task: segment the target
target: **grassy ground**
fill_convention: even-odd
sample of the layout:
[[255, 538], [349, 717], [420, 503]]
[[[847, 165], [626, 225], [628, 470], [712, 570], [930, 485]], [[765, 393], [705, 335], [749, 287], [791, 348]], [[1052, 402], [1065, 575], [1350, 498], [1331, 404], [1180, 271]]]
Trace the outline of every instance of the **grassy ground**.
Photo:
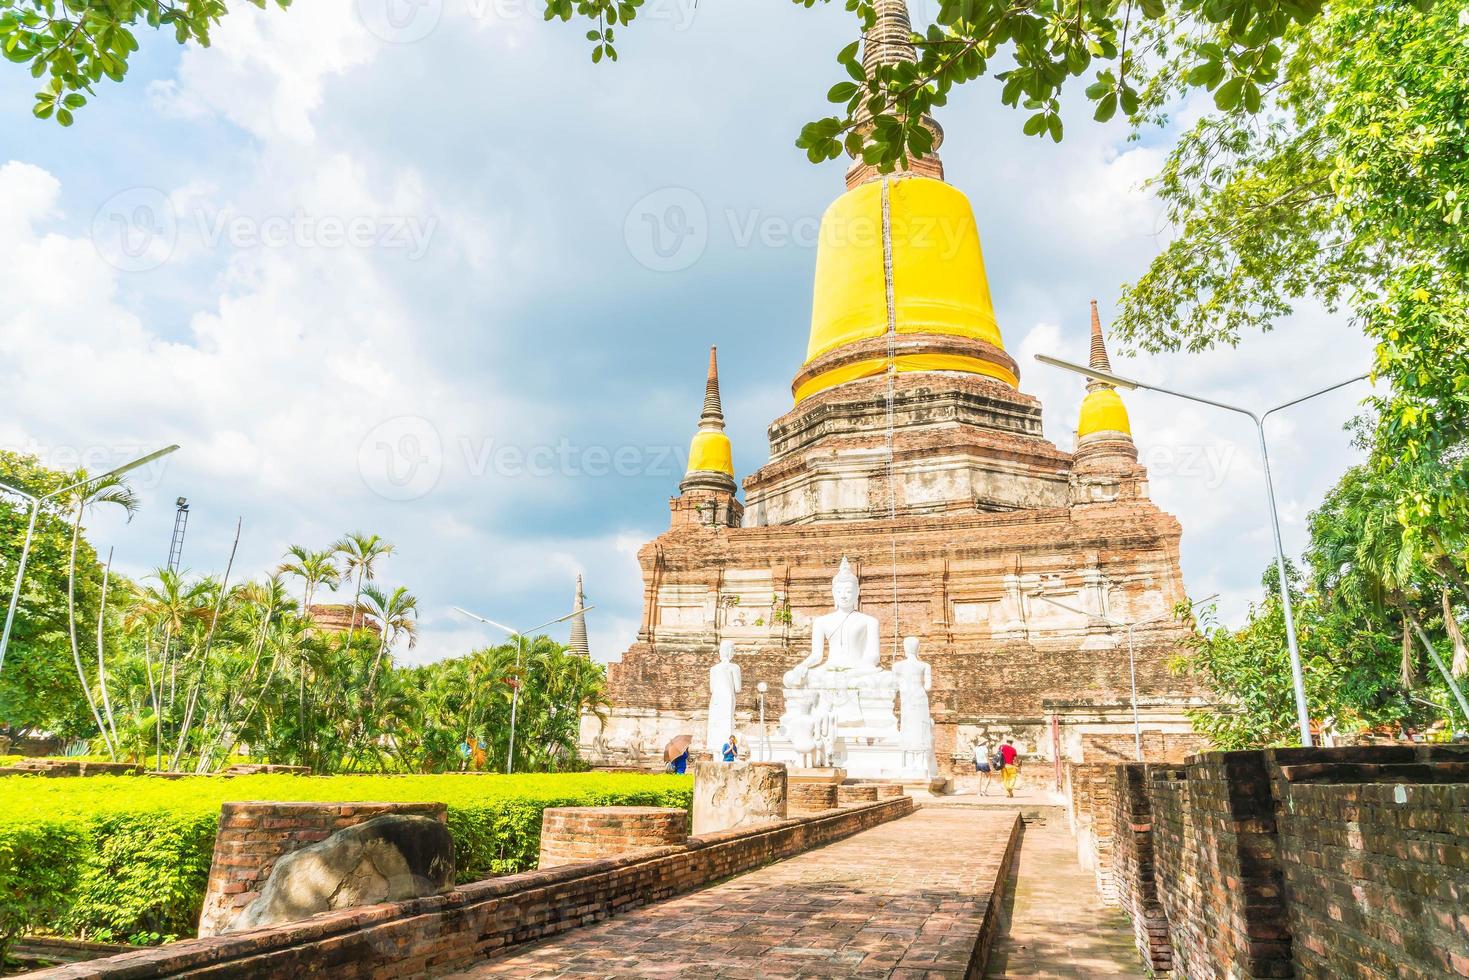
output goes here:
[[231, 778], [195, 777], [167, 780], [141, 776], [76, 777], [0, 776], [0, 928], [20, 922], [22, 927], [108, 942], [154, 943], [192, 935], [201, 906], [221, 804], [226, 801], [445, 802], [461, 882], [535, 867], [542, 809], [552, 806], [601, 805], [690, 806], [691, 777], [613, 773], [514, 775], [310, 776], [267, 774]]

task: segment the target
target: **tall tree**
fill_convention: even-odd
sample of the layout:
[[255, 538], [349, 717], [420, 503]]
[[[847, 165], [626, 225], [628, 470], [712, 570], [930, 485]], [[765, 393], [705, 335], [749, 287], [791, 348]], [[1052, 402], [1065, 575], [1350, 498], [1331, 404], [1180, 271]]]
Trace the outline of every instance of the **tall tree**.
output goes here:
[[[19, 736], [46, 731], [69, 740], [87, 736], [93, 722], [84, 700], [76, 692], [75, 669], [70, 649], [67, 605], [69, 557], [72, 533], [65, 511], [47, 506], [38, 515], [11, 635], [8, 655], [0, 674], [0, 726]], [[0, 491], [0, 606], [10, 598], [29, 521], [29, 502]], [[0, 450], [0, 481], [40, 496], [62, 489], [69, 474], [44, 467], [34, 457]], [[95, 609], [100, 599], [102, 566], [90, 544], [83, 538], [78, 545], [71, 585], [78, 607]]]
[[373, 581], [378, 561], [395, 551], [394, 546], [376, 535], [353, 532], [338, 540], [332, 547], [333, 553], [341, 556], [345, 566], [345, 573], [354, 580], [354, 595], [348, 637], [350, 642], [355, 636], [364, 585]]
[[[1138, 281], [1126, 290], [1115, 332], [1149, 350], [1204, 350], [1270, 327], [1306, 300], [1348, 315], [1377, 342], [1373, 372], [1383, 391], [1371, 399], [1374, 422], [1366, 441], [1373, 469], [1393, 491], [1385, 510], [1401, 525], [1408, 553], [1438, 555], [1445, 575], [1463, 578], [1469, 542], [1469, 240], [1464, 221], [1469, 182], [1465, 119], [1469, 116], [1469, 21], [1454, 4], [1338, 0], [1320, 17], [1283, 35], [1277, 79], [1258, 93], [1259, 114], [1230, 94], [1179, 139], [1154, 185], [1166, 205], [1176, 235]], [[1179, 49], [1157, 74], [1143, 101], [1143, 112], [1157, 118], [1205, 69], [1200, 45]]]

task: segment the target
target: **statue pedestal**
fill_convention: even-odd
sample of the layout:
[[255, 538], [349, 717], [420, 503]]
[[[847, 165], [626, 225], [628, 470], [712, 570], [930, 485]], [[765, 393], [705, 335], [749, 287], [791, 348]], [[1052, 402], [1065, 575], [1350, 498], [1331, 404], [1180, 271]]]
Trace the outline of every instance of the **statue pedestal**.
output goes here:
[[845, 770], [833, 767], [805, 768], [788, 768], [788, 783], [818, 783], [841, 784], [848, 777]]
[[[786, 763], [794, 771], [790, 781], [797, 781], [803, 773], [842, 774], [842, 778], [869, 779], [926, 780], [937, 772], [936, 761], [930, 751], [927, 760], [906, 758], [895, 730], [883, 735], [849, 737], [840, 733], [834, 740], [830, 767], [800, 769], [802, 757], [788, 738], [773, 734], [770, 740], [771, 761]], [[803, 780], [811, 782], [828, 781], [830, 776]]]

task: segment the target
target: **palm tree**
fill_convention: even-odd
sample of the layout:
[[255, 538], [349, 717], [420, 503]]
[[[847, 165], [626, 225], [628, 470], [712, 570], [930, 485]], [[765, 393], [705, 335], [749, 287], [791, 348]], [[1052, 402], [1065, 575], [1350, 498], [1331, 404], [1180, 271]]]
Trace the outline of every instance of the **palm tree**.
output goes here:
[[376, 535], [367, 535], [360, 532], [353, 532], [338, 540], [332, 547], [332, 553], [342, 555], [346, 565], [346, 574], [354, 579], [354, 595], [351, 619], [348, 634], [349, 645], [354, 637], [361, 598], [365, 583], [373, 582], [377, 560], [394, 552], [394, 546]]
[[398, 587], [389, 595], [371, 585], [366, 585], [362, 594], [365, 599], [365, 613], [377, 621], [380, 638], [379, 647], [370, 669], [365, 690], [369, 698], [372, 694], [379, 669], [387, 651], [402, 636], [407, 635], [410, 650], [417, 643], [417, 599], [404, 587]]
[[299, 545], [293, 545], [288, 550], [288, 558], [277, 567], [277, 574], [289, 575], [300, 579], [304, 588], [301, 607], [302, 614], [309, 617], [316, 590], [323, 585], [334, 592], [340, 583], [341, 573], [335, 562], [336, 551], [332, 549], [317, 551], [312, 551]]
[[[240, 603], [240, 611], [245, 618], [254, 620], [250, 631], [253, 637], [251, 657], [248, 667], [230, 682], [219, 710], [218, 734], [200, 753], [197, 772], [208, 772], [214, 748], [223, 746], [227, 760], [242, 730], [259, 707], [264, 690], [268, 687], [280, 663], [280, 657], [272, 654], [264, 680], [256, 683], [269, 638], [288, 618], [294, 622], [299, 620], [289, 616], [296, 604], [290, 599], [278, 573], [260, 582], [248, 582], [235, 589], [232, 597]], [[242, 721], [236, 722], [234, 716], [247, 699], [252, 702]]]
[[72, 532], [69, 555], [67, 596], [70, 644], [78, 677], [88, 704], [110, 757], [116, 762], [117, 755], [115, 743], [102, 718], [81, 660], [77, 638], [75, 590], [76, 566], [83, 517], [87, 509], [103, 505], [121, 507], [129, 522], [138, 509], [139, 501], [136, 494], [124, 478], [109, 474], [90, 481], [85, 470], [79, 468], [67, 479], [76, 485], [61, 502], [72, 514]]
[[[154, 573], [157, 585], [136, 585], [133, 602], [124, 617], [124, 628], [129, 631], [141, 628], [144, 632], [144, 663], [154, 717], [158, 770], [162, 770], [163, 714], [172, 708], [173, 696], [170, 692], [166, 710], [163, 695], [166, 674], [176, 678], [177, 657], [173, 648], [175, 642], [193, 624], [208, 615], [210, 586], [207, 580], [188, 581], [178, 572], [160, 567]], [[155, 636], [159, 637], [160, 647], [156, 664], [151, 652]]]
[[[278, 573], [291, 575], [302, 580], [303, 586], [302, 615], [309, 621], [311, 617], [312, 601], [318, 587], [324, 586], [335, 592], [341, 581], [341, 570], [335, 563], [337, 543], [332, 549], [313, 551], [298, 545], [291, 546], [288, 550], [288, 559], [278, 567]], [[297, 662], [298, 684], [298, 731], [305, 732], [306, 696], [306, 665], [304, 657]]]

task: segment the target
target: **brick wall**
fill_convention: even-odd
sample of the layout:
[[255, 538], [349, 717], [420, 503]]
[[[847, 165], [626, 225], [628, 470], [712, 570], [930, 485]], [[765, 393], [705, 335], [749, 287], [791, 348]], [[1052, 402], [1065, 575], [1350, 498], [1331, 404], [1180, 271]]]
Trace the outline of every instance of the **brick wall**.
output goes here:
[[1169, 782], [1167, 795], [1154, 794], [1153, 808], [1158, 824], [1169, 823], [1170, 859], [1163, 860], [1163, 844], [1155, 838], [1155, 871], [1171, 930], [1175, 969], [1187, 977], [1231, 976], [1268, 978], [1293, 976], [1290, 937], [1282, 889], [1279, 850], [1269, 776], [1263, 752], [1214, 752], [1195, 757], [1187, 767], [1186, 780]]
[[822, 783], [793, 780], [788, 785], [788, 813], [792, 816], [808, 815], [837, 807], [838, 785], [833, 783]]
[[543, 810], [538, 867], [543, 869], [557, 866], [619, 855], [644, 853], [658, 848], [684, 843], [690, 835], [690, 815], [686, 809], [636, 806], [608, 806], [604, 807], [556, 807]]
[[1109, 763], [1081, 763], [1067, 762], [1064, 767], [1063, 782], [1069, 825], [1077, 839], [1078, 859], [1083, 867], [1095, 871], [1098, 894], [1105, 905], [1117, 906], [1117, 896], [1113, 877], [1113, 852], [1115, 833], [1116, 765]]
[[335, 980], [391, 980], [439, 975], [490, 957], [513, 946], [551, 936], [633, 908], [676, 895], [834, 841], [913, 812], [914, 802], [907, 796], [848, 807], [824, 814], [692, 838], [686, 844], [651, 852], [495, 878], [463, 886], [447, 894], [408, 901], [320, 914], [302, 922], [235, 935], [203, 938], [31, 974], [37, 980], [142, 980], [159, 977], [229, 977], [233, 980], [295, 980], [305, 974], [329, 975]]
[[[1339, 749], [1291, 749], [1203, 754], [1183, 766], [1117, 766], [1117, 840], [1112, 860], [1118, 898], [1133, 919], [1140, 950], [1154, 970], [1192, 978], [1409, 978], [1469, 976], [1469, 748], [1395, 746]], [[1166, 936], [1172, 958], [1160, 947]]]
[[[1191, 755], [1207, 751], [1209, 747], [1207, 739], [1197, 734], [1184, 732], [1143, 731], [1142, 736], [1142, 756], [1145, 761], [1181, 764]], [[1085, 733], [1081, 737], [1082, 761], [1126, 763], [1136, 761], [1136, 740], [1132, 734]]]
[[[1155, 872], [1154, 829], [1150, 787], [1154, 766], [1146, 763], [1131, 763], [1115, 767], [1115, 837], [1113, 849], [1113, 879], [1118, 903], [1131, 919], [1136, 943], [1142, 959], [1155, 974], [1169, 973], [1172, 968], [1172, 951], [1168, 922], [1159, 897]], [[1181, 775], [1182, 769], [1172, 767], [1171, 772]]]
[[326, 838], [337, 831], [384, 814], [418, 814], [445, 822], [447, 809], [443, 803], [330, 803], [228, 802], [223, 804], [199, 926], [200, 937], [214, 936], [228, 928], [242, 909], [255, 899], [279, 857]]
[[1398, 977], [1408, 979], [1469, 976], [1469, 747], [1401, 747], [1339, 750], [1278, 750], [1268, 754], [1277, 804], [1281, 855], [1299, 977]]

